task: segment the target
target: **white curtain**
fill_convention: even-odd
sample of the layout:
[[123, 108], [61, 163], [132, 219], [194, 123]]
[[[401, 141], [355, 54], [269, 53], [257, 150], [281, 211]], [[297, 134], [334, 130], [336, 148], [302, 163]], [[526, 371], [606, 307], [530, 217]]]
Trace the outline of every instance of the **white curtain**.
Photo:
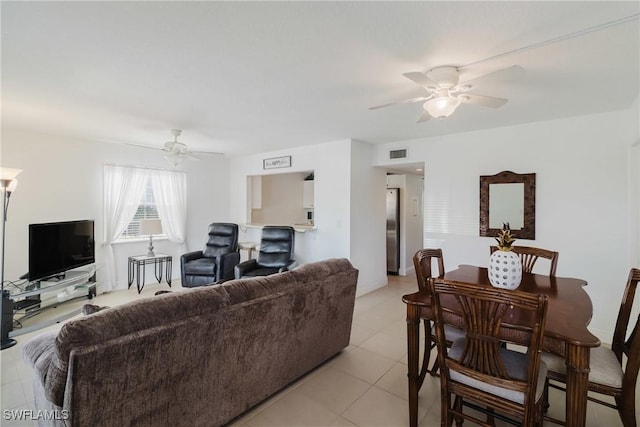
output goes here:
[[166, 234], [170, 241], [180, 245], [180, 252], [186, 252], [186, 232], [187, 210], [187, 193], [186, 174], [182, 172], [154, 170], [150, 172], [151, 181], [158, 214], [161, 220], [164, 234]]
[[107, 266], [100, 281], [102, 290], [107, 291], [114, 289], [116, 273], [113, 243], [123, 232], [133, 218], [140, 203], [148, 176], [148, 171], [143, 169], [109, 165], [104, 168], [105, 231], [105, 239]]

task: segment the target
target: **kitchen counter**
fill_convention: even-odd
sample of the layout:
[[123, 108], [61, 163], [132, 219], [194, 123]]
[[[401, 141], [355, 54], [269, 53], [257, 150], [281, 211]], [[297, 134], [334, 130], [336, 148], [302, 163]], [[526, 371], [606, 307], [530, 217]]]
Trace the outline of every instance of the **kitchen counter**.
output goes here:
[[[287, 224], [292, 227], [293, 227], [296, 232], [304, 233], [306, 232], [313, 231], [317, 229], [315, 225], [311, 224], [305, 224]], [[282, 225], [280, 224], [261, 224], [249, 223], [247, 224], [240, 224], [240, 229], [247, 228], [261, 229], [267, 225]]]

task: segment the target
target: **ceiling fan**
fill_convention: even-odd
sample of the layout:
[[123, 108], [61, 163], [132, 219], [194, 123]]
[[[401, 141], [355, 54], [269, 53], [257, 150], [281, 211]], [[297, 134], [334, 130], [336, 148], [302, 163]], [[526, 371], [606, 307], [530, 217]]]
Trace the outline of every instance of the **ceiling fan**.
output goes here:
[[170, 133], [174, 136], [174, 140], [165, 142], [162, 150], [168, 153], [163, 156], [168, 162], [174, 166], [178, 165], [181, 159], [185, 158], [193, 160], [200, 160], [200, 158], [195, 156], [188, 151], [186, 144], [177, 141], [178, 136], [180, 136], [182, 131], [179, 129], [171, 129]]
[[[170, 133], [174, 136], [174, 140], [165, 142], [163, 147], [161, 148], [130, 144], [139, 147], [164, 151], [166, 153], [163, 157], [173, 166], [177, 166], [182, 159], [196, 160], [200, 160], [200, 157], [195, 156], [192, 151], [189, 150], [186, 144], [178, 141], [177, 139], [183, 131], [179, 129], [171, 129]], [[216, 152], [196, 152], [199, 154], [223, 154]]]
[[442, 66], [431, 69], [425, 73], [421, 72], [409, 72], [402, 75], [426, 89], [428, 95], [409, 99], [376, 106], [368, 108], [371, 110], [399, 104], [422, 102], [424, 110], [417, 123], [428, 121], [431, 117], [440, 118], [448, 117], [462, 104], [471, 104], [494, 108], [500, 107], [506, 103], [508, 99], [469, 93], [474, 89], [477, 82], [489, 76], [499, 75], [503, 77], [507, 75], [523, 72], [522, 66], [513, 65], [460, 83], [460, 75], [459, 68], [452, 66]]

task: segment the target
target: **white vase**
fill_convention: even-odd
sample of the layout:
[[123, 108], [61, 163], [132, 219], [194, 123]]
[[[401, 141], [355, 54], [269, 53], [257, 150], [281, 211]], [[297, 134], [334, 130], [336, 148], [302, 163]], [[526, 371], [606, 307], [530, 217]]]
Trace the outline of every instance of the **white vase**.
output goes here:
[[515, 253], [511, 251], [506, 251], [496, 250], [490, 257], [489, 269], [488, 270], [490, 283], [495, 287], [499, 288], [512, 289], [517, 288], [520, 284], [522, 276], [522, 267], [519, 256]]

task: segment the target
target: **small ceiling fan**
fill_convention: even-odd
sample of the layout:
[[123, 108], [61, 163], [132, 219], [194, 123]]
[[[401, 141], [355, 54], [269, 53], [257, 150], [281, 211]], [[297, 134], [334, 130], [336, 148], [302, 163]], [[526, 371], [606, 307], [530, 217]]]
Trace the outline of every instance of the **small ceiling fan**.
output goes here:
[[[196, 160], [200, 160], [200, 158], [194, 155], [192, 151], [188, 150], [187, 145], [177, 140], [183, 131], [179, 129], [171, 129], [171, 133], [174, 137], [173, 141], [167, 141], [162, 148], [151, 147], [142, 145], [130, 144], [139, 147], [163, 151], [165, 152], [164, 157], [172, 166], [177, 166], [182, 159]], [[216, 152], [196, 152], [199, 154], [223, 154]]]
[[460, 83], [460, 73], [459, 68], [452, 66], [442, 66], [431, 69], [425, 73], [421, 72], [409, 72], [402, 75], [426, 89], [428, 95], [376, 106], [368, 108], [371, 110], [399, 104], [422, 102], [424, 110], [417, 123], [428, 121], [431, 117], [440, 118], [448, 117], [462, 104], [472, 104], [494, 108], [500, 107], [506, 103], [507, 99], [469, 93], [474, 89], [477, 82], [489, 76], [499, 75], [503, 77], [507, 75], [519, 73], [524, 71], [521, 66], [513, 65]]
[[162, 150], [168, 153], [163, 156], [168, 162], [174, 166], [178, 165], [181, 159], [185, 158], [193, 160], [200, 160], [200, 158], [195, 156], [188, 151], [186, 144], [182, 143], [177, 140], [178, 136], [180, 136], [182, 131], [179, 129], [171, 129], [170, 133], [174, 136], [174, 140], [165, 142]]

